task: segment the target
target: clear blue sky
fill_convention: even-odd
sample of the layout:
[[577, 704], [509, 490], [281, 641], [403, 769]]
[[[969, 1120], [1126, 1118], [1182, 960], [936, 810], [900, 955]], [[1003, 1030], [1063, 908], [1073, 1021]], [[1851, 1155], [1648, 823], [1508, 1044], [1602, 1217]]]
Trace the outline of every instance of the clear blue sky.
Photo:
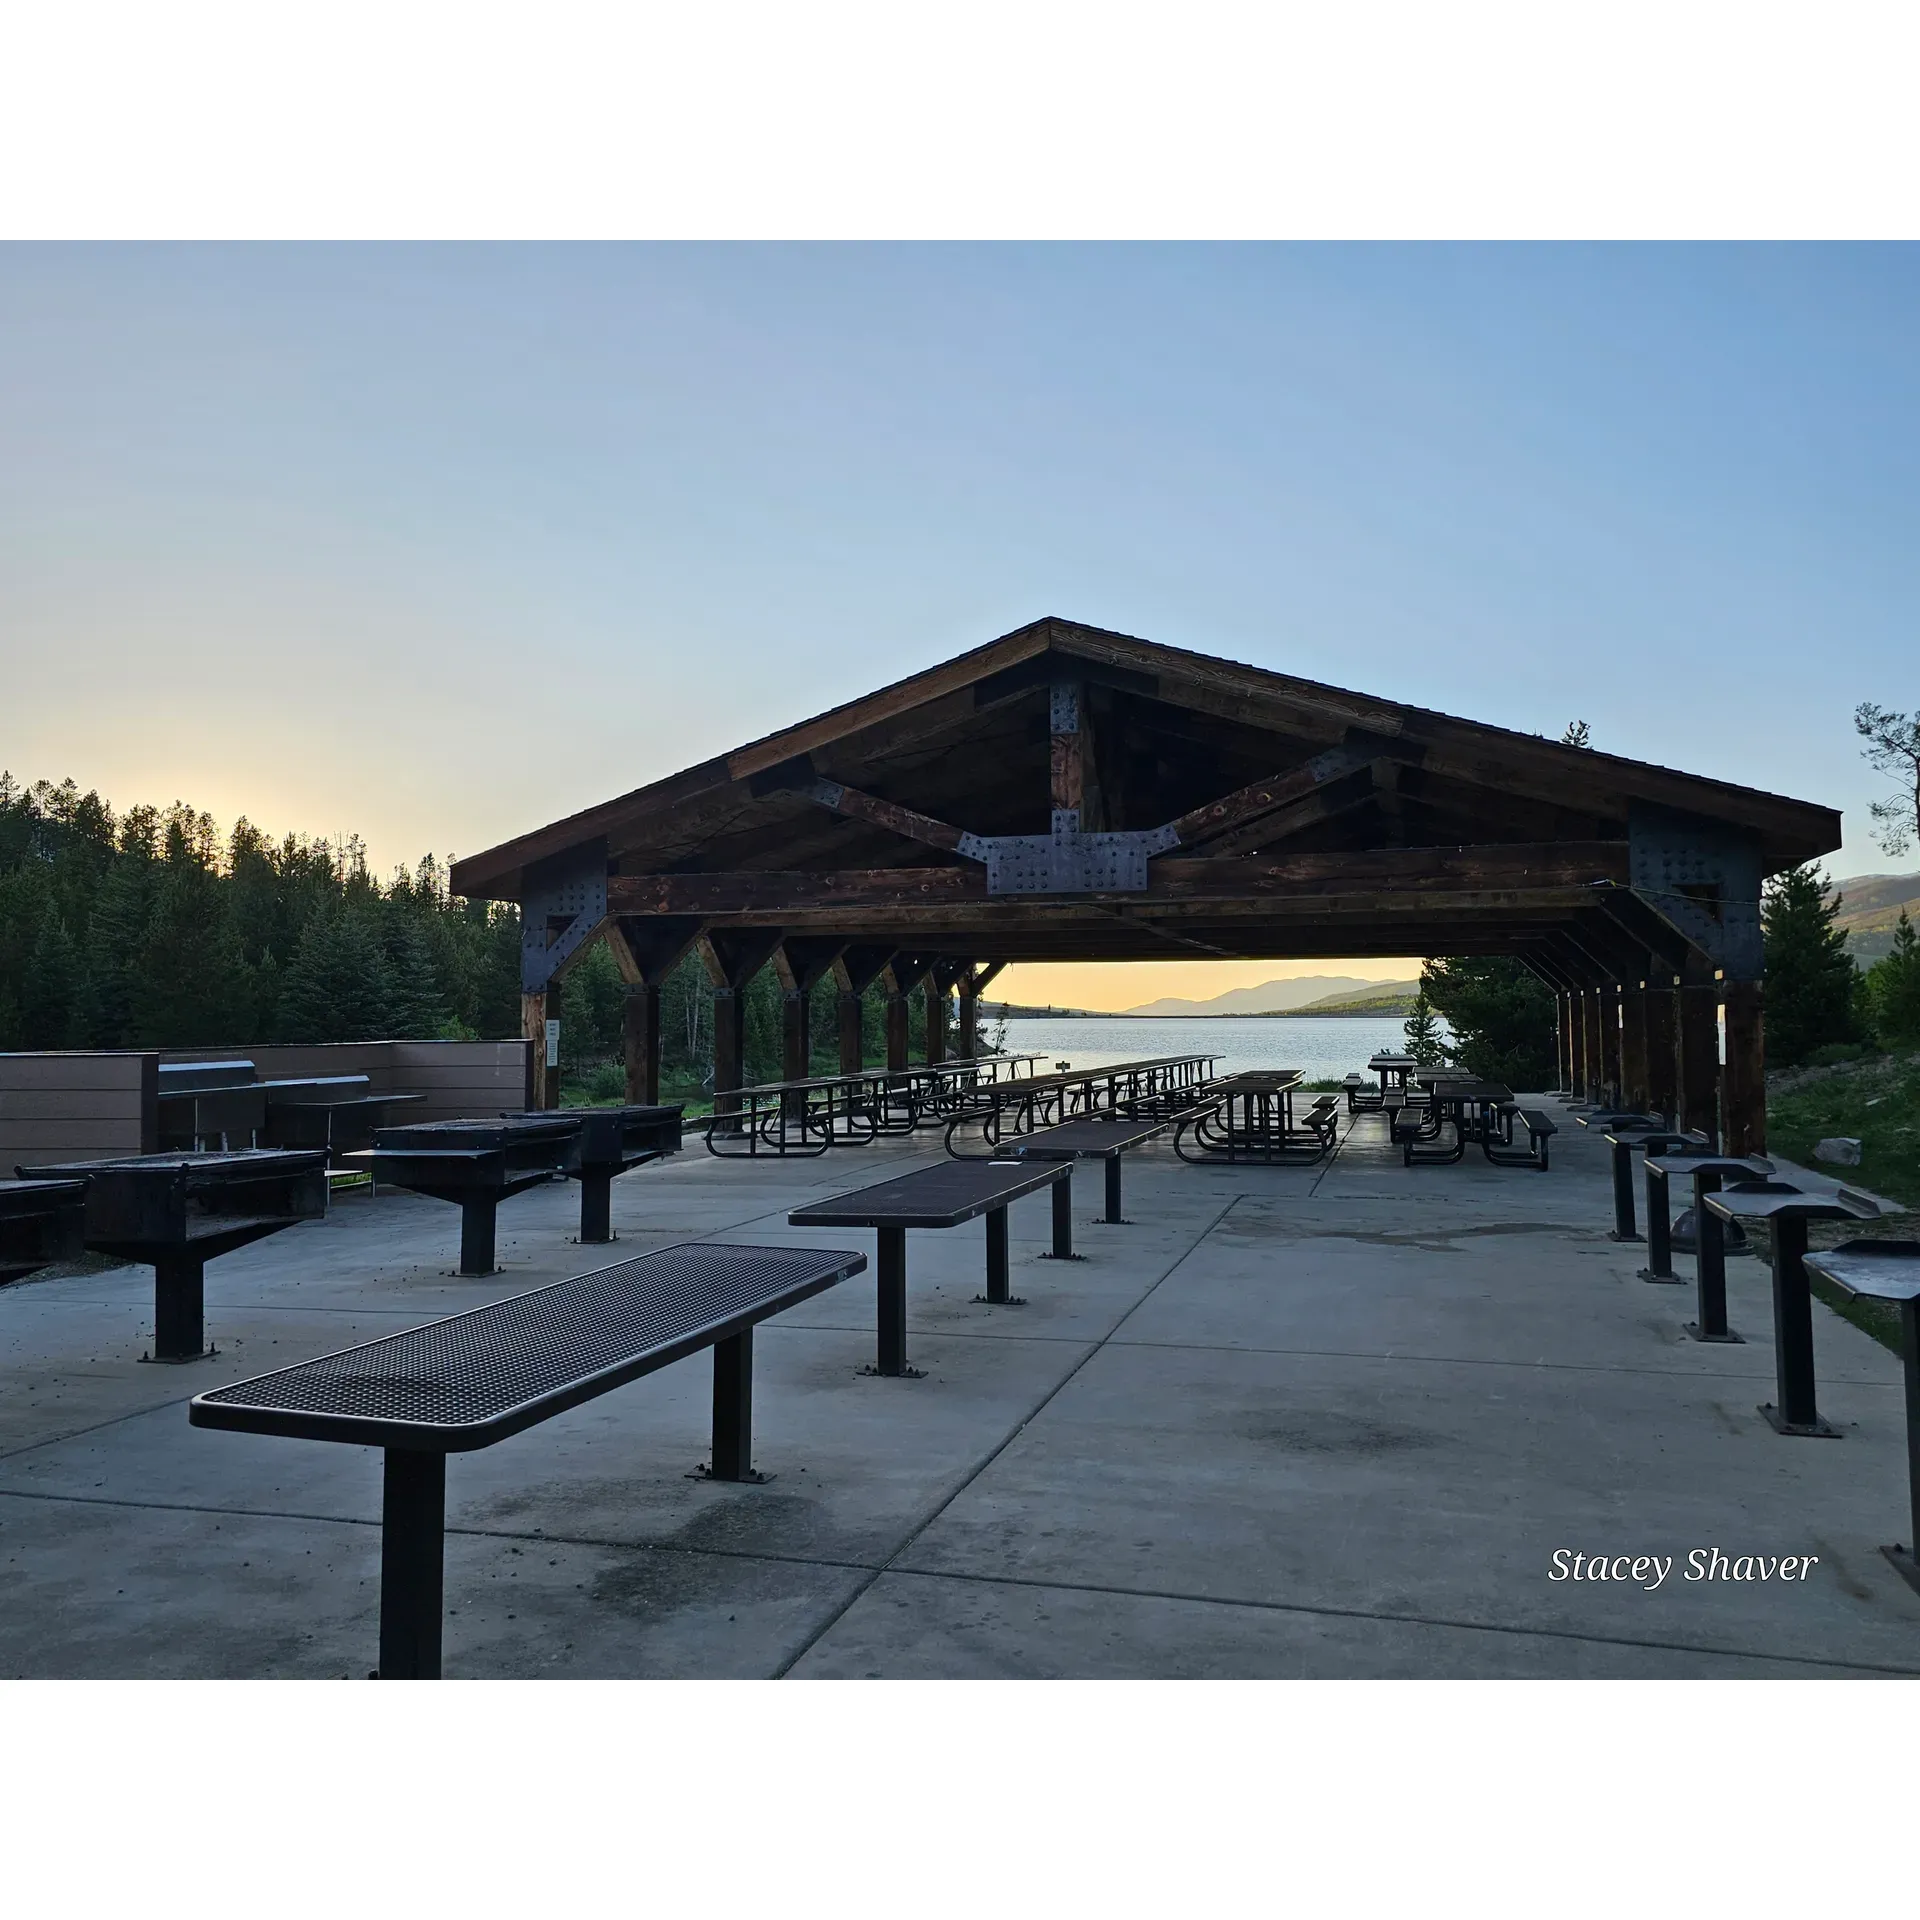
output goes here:
[[72, 776], [117, 801], [182, 799], [277, 830], [360, 831], [381, 867], [425, 850], [464, 853], [788, 723], [1048, 612], [1542, 733], [1584, 716], [1599, 746], [1844, 807], [1849, 837], [1837, 874], [1886, 868], [1864, 831], [1875, 779], [1858, 758], [1853, 705], [1920, 707], [1920, 259], [1908, 248], [1135, 247], [0, 248], [0, 760], [20, 778]]

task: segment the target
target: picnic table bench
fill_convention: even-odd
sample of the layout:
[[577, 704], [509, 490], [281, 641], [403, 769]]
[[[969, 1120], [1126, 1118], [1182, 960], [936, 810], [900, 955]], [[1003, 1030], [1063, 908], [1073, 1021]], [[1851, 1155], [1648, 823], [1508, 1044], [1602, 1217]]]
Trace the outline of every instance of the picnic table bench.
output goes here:
[[1882, 1553], [1915, 1591], [1920, 1591], [1920, 1497], [1920, 1241], [1856, 1238], [1830, 1250], [1803, 1255], [1805, 1268], [1830, 1282], [1849, 1298], [1866, 1298], [1897, 1302], [1900, 1308], [1909, 1487], [1909, 1541], [1882, 1546]]
[[207, 1261], [305, 1220], [324, 1217], [327, 1201], [324, 1154], [252, 1148], [218, 1153], [168, 1153], [17, 1168], [23, 1179], [85, 1179], [85, 1247], [153, 1267], [155, 1271], [155, 1361], [181, 1363], [204, 1355], [204, 1270]]
[[1142, 1119], [1091, 1117], [1074, 1120], [1027, 1135], [1017, 1136], [1000, 1150], [1002, 1157], [1018, 1160], [1061, 1160], [1098, 1159], [1104, 1162], [1104, 1221], [1108, 1224], [1128, 1224], [1123, 1217], [1121, 1160], [1124, 1153], [1149, 1141], [1177, 1123], [1172, 1116]]
[[870, 1227], [877, 1230], [877, 1365], [869, 1371], [888, 1377], [921, 1377], [906, 1361], [906, 1234], [909, 1229], [949, 1229], [984, 1214], [986, 1218], [986, 1304], [1021, 1305], [1010, 1293], [1007, 1209], [1013, 1201], [1046, 1187], [1053, 1189], [1051, 1259], [1076, 1259], [1072, 1247], [1071, 1162], [1047, 1162], [1035, 1168], [1021, 1163], [954, 1159], [790, 1212], [789, 1225], [800, 1227]]
[[572, 1113], [544, 1112], [489, 1120], [469, 1119], [379, 1129], [370, 1158], [376, 1180], [459, 1205], [462, 1213], [460, 1275], [482, 1277], [495, 1271], [496, 1211], [500, 1201], [549, 1181], [571, 1163], [581, 1123]]
[[79, 1258], [84, 1249], [86, 1183], [84, 1178], [0, 1181], [0, 1283], [16, 1280], [49, 1265]]
[[1873, 1198], [1842, 1186], [1830, 1193], [1803, 1192], [1781, 1180], [1734, 1182], [1705, 1197], [1704, 1215], [1722, 1221], [1743, 1218], [1767, 1221], [1770, 1233], [1778, 1399], [1758, 1409], [1779, 1434], [1801, 1437], [1840, 1437], [1838, 1430], [1819, 1415], [1816, 1402], [1810, 1286], [1804, 1264], [1810, 1222], [1815, 1219], [1874, 1219], [1883, 1211]]
[[736, 1482], [757, 1478], [751, 1466], [752, 1328], [865, 1267], [865, 1256], [839, 1251], [687, 1242], [359, 1346], [198, 1395], [188, 1405], [194, 1426], [379, 1447], [385, 1452], [382, 1516], [379, 1677], [437, 1679], [441, 1672], [446, 1455], [485, 1447], [710, 1346], [715, 1354], [711, 1478]]

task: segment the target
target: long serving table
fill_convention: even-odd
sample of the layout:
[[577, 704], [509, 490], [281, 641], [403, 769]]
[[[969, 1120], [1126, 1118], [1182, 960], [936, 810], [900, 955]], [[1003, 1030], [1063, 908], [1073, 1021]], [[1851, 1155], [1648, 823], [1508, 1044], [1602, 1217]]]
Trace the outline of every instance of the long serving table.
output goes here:
[[949, 1153], [968, 1158], [953, 1143], [961, 1128], [978, 1127], [981, 1145], [994, 1150], [1004, 1137], [1029, 1134], [1074, 1118], [1105, 1112], [1136, 1118], [1176, 1116], [1209, 1095], [1212, 1054], [1188, 1054], [1038, 1075], [974, 1088], [956, 1096], [955, 1107], [947, 1121], [946, 1142]]
[[818, 1156], [834, 1145], [865, 1145], [882, 1136], [900, 1137], [943, 1121], [974, 1088], [1018, 1080], [1023, 1064], [1031, 1077], [1035, 1054], [981, 1056], [895, 1070], [875, 1066], [855, 1073], [759, 1084], [721, 1093], [704, 1132], [707, 1150], [718, 1157]]

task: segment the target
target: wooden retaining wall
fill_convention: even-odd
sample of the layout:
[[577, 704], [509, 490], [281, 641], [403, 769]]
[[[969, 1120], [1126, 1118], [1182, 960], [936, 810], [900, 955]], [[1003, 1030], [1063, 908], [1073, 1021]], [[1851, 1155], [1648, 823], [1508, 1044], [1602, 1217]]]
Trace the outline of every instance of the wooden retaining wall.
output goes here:
[[158, 1149], [157, 1053], [115, 1052], [0, 1053], [0, 1177], [11, 1177], [16, 1165], [126, 1155]]
[[393, 1111], [396, 1124], [488, 1116], [528, 1105], [529, 1045], [524, 1039], [500, 1042], [385, 1041], [293, 1046], [236, 1046], [133, 1052], [0, 1053], [0, 1178], [11, 1177], [16, 1165], [133, 1154], [158, 1150], [157, 1072], [161, 1061], [247, 1058], [261, 1080], [365, 1073], [375, 1093], [424, 1093], [425, 1100]]

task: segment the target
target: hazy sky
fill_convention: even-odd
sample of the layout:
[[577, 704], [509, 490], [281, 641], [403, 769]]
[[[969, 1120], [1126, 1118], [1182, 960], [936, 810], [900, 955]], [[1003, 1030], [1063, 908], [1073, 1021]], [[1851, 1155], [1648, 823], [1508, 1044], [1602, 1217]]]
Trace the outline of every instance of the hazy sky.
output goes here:
[[[1583, 716], [1601, 747], [1844, 807], [1849, 835], [1836, 874], [1887, 869], [1864, 829], [1877, 780], [1859, 759], [1849, 714], [1860, 699], [1920, 708], [1920, 260], [1907, 248], [1143, 247], [0, 248], [0, 761], [20, 779], [71, 776], [119, 803], [180, 799], [277, 830], [362, 834], [381, 869], [426, 850], [463, 854], [772, 730], [1049, 612], [1543, 734]], [[1172, 966], [1113, 983], [1110, 1005], [1287, 971]], [[1064, 1001], [1061, 982], [1030, 970], [1007, 989]], [[1387, 971], [1324, 960], [1292, 971]]]

